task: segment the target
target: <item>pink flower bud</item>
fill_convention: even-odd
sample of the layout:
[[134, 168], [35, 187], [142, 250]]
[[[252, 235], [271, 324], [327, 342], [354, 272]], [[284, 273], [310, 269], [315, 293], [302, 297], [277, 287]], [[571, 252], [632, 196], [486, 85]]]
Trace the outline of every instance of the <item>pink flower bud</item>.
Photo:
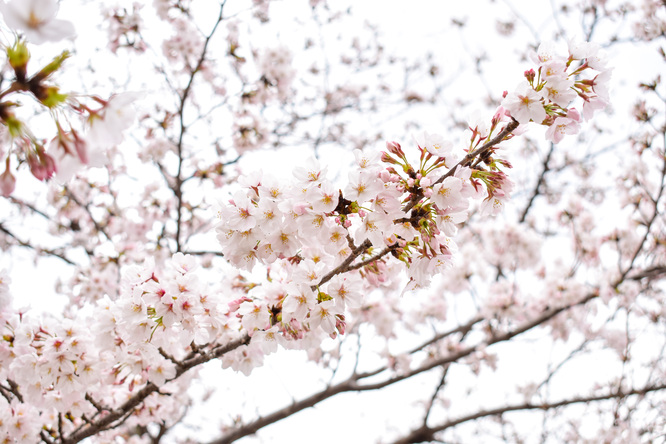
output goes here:
[[524, 72], [524, 75], [530, 84], [533, 83], [534, 80], [536, 76], [534, 69], [531, 69]]
[[337, 315], [336, 317], [336, 328], [339, 333], [343, 335], [345, 334], [346, 327], [346, 323], [343, 317], [341, 320]]
[[567, 117], [577, 122], [580, 122], [581, 120], [581, 116], [579, 112], [574, 108], [570, 108], [567, 113]]
[[402, 158], [404, 158], [404, 152], [403, 152], [399, 143], [392, 141], [386, 143], [387, 150], [391, 153], [396, 155]]
[[394, 164], [398, 164], [398, 162], [387, 153], [383, 151], [381, 153], [381, 160], [383, 163]]
[[52, 177], [55, 173], [57, 169], [55, 161], [51, 156], [47, 154], [39, 147], [37, 149], [37, 154], [28, 154], [28, 163], [32, 174], [39, 180], [43, 181]]
[[11, 174], [10, 169], [10, 160], [7, 156], [6, 163], [6, 168], [4, 172], [0, 176], [0, 194], [5, 197], [7, 197], [14, 191], [15, 187], [16, 181], [15, 177]]

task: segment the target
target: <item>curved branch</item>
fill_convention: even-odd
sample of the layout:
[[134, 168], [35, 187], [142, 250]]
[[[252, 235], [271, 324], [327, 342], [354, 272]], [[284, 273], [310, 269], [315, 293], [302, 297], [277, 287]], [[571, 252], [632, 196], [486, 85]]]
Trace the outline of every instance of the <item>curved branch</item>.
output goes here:
[[55, 257], [62, 260], [68, 264], [73, 266], [78, 265], [72, 261], [65, 256], [64, 253], [60, 253], [54, 250], [38, 247], [18, 238], [15, 234], [11, 232], [3, 226], [0, 221], [0, 231], [13, 239], [20, 246], [31, 249], [44, 254]]
[[555, 402], [535, 404], [531, 403], [525, 403], [495, 408], [496, 409], [483, 410], [452, 420], [443, 423], [433, 427], [421, 427], [413, 431], [405, 437], [392, 443], [394, 444], [412, 444], [432, 440], [434, 433], [443, 431], [466, 422], [472, 421], [490, 416], [495, 416], [514, 411], [535, 410], [550, 410], [574, 404], [595, 402], [607, 400], [619, 399], [623, 399], [633, 395], [643, 396], [651, 392], [666, 390], [666, 384], [646, 386], [642, 388], [625, 391], [614, 391], [606, 395], [581, 396]]
[[[358, 382], [388, 370], [388, 366], [382, 366], [372, 371], [353, 375], [346, 380], [336, 385], [331, 386], [300, 401], [295, 402], [266, 416], [261, 417], [230, 432], [208, 444], [227, 444], [241, 438], [255, 433], [262, 428], [274, 423], [341, 393], [378, 390], [438, 367], [452, 363], [472, 354], [481, 348], [508, 340], [544, 323], [559, 314], [574, 307], [584, 304], [597, 297], [597, 293], [593, 292], [577, 302], [558, 308], [550, 309], [535, 319], [527, 322], [510, 331], [500, 335], [490, 337], [486, 340], [460, 350], [455, 353], [436, 359], [431, 360], [417, 368], [405, 373], [389, 377], [383, 381], [367, 384], [362, 384]], [[467, 324], [441, 336], [445, 337], [454, 332], [460, 332], [464, 334], [479, 320], [474, 319]], [[421, 346], [414, 350], [421, 350]]]

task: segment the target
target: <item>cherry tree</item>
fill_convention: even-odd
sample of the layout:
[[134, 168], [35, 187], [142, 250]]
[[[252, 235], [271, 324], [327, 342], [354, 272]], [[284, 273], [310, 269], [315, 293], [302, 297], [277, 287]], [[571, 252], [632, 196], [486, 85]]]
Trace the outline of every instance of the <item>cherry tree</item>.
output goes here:
[[[0, 230], [0, 436], [4, 442], [67, 443], [266, 442], [651, 442], [663, 439], [666, 378], [664, 191], [666, 184], [666, 96], [659, 73], [663, 72], [666, 7], [659, 0], [619, 1], [486, 2], [483, 15], [468, 5], [420, 5], [412, 10], [403, 3], [259, 0], [118, 2], [11, 0], [1, 3], [5, 63], [0, 80], [1, 175]], [[369, 425], [362, 431], [350, 425], [355, 417]]]

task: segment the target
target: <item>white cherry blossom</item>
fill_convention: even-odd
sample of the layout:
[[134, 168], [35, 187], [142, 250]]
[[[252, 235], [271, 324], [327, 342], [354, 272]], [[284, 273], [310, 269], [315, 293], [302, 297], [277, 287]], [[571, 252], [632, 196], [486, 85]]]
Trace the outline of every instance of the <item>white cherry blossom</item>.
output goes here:
[[75, 29], [72, 23], [68, 21], [55, 18], [58, 11], [58, 2], [55, 0], [11, 0], [7, 3], [0, 3], [0, 10], [7, 25], [14, 30], [19, 30], [23, 32], [28, 40], [35, 44], [39, 44], [49, 41], [56, 41], [75, 36]]

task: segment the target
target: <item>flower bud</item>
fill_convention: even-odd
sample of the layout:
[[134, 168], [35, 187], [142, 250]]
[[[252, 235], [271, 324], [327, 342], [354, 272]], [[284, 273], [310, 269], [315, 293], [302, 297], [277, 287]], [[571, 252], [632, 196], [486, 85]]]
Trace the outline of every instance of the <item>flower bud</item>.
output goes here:
[[405, 156], [404, 152], [403, 152], [399, 143], [397, 142], [392, 141], [386, 143], [387, 150], [391, 153], [396, 155], [400, 157], [400, 158], [404, 158]]
[[64, 103], [68, 96], [65, 94], [59, 92], [59, 88], [54, 86], [47, 87], [42, 87], [36, 88], [35, 96], [42, 104], [48, 108], [54, 108], [63, 103]]
[[37, 146], [36, 154], [30, 153], [27, 157], [28, 163], [32, 174], [39, 180], [43, 181], [52, 177], [55, 173], [57, 169], [55, 161], [53, 157], [43, 151], [43, 148]]
[[10, 169], [10, 160], [7, 156], [6, 163], [6, 168], [4, 172], [0, 176], [0, 194], [5, 197], [7, 197], [14, 191], [15, 187], [16, 181], [15, 177], [11, 174]]
[[20, 39], [18, 39], [12, 47], [7, 47], [7, 54], [10, 65], [14, 70], [18, 82], [22, 83], [26, 80], [27, 65], [30, 58], [30, 54], [25, 42]]
[[574, 108], [570, 108], [567, 113], [567, 115], [566, 117], [571, 119], [577, 122], [580, 122], [581, 120], [581, 116], [579, 112]]
[[31, 81], [40, 82], [47, 78], [56, 71], [61, 68], [63, 64], [71, 55], [70, 51], [65, 50], [61, 54], [57, 56], [48, 64], [32, 77]]
[[536, 76], [534, 69], [530, 69], [524, 72], [525, 79], [526, 78], [530, 84], [532, 84]]
[[392, 164], [398, 164], [398, 162], [387, 153], [383, 151], [381, 153], [381, 161], [385, 163]]

